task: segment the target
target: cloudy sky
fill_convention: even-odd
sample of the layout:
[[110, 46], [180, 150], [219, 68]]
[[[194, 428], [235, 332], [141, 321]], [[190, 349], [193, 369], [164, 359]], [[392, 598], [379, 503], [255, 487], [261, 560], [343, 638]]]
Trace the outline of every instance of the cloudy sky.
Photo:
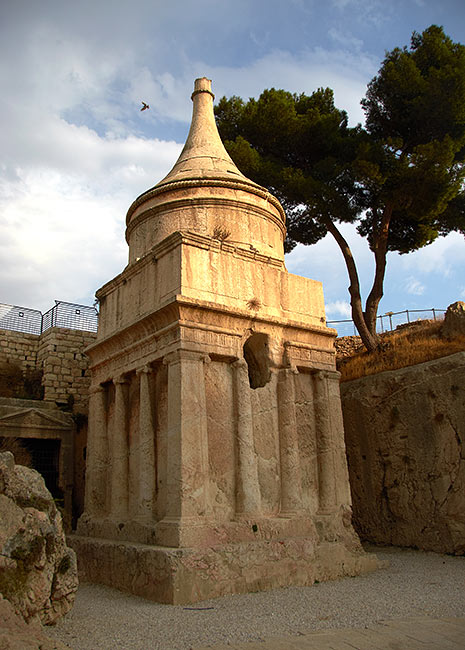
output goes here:
[[[371, 78], [377, 73], [386, 50], [409, 44], [412, 31], [421, 31], [433, 23], [441, 25], [453, 40], [465, 43], [465, 8], [462, 0], [206, 0], [79, 0], [3, 0], [0, 10], [0, 302], [47, 311], [56, 299], [92, 305], [95, 291], [124, 268], [128, 259], [123, 227], [126, 212], [135, 197], [159, 181], [173, 166], [187, 135], [191, 114], [190, 95], [195, 77], [211, 77], [216, 96], [258, 96], [264, 88], [274, 87], [308, 94], [323, 85], [334, 89], [336, 105], [348, 111], [351, 125], [364, 120], [359, 103]], [[465, 242], [462, 235], [453, 234], [418, 252], [406, 256], [390, 255], [381, 313], [406, 309], [442, 308], [459, 299], [465, 300]], [[323, 281], [328, 320], [349, 317], [346, 271], [339, 250], [329, 235], [315, 247], [298, 247], [286, 258], [289, 271]], [[372, 275], [371, 255], [364, 241], [345, 231], [351, 241], [366, 295]], [[140, 113], [141, 99], [149, 103], [151, 109]]]

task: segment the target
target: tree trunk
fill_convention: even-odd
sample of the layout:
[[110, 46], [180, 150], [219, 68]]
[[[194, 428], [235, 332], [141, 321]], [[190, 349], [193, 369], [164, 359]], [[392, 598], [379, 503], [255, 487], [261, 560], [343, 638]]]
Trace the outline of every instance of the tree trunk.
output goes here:
[[368, 351], [373, 351], [377, 349], [378, 345], [378, 338], [375, 331], [373, 334], [367, 326], [363, 311], [360, 290], [360, 285], [357, 271], [354, 259], [348, 243], [333, 223], [329, 218], [324, 218], [324, 223], [337, 242], [345, 259], [350, 282], [348, 289], [351, 297], [351, 306], [352, 318], [359, 333], [363, 343]]
[[392, 205], [387, 205], [384, 210], [379, 228], [374, 234], [374, 243], [373, 250], [375, 258], [375, 273], [372, 288], [366, 302], [364, 319], [369, 332], [376, 337], [376, 327], [377, 315], [379, 303], [383, 295], [384, 280], [386, 267], [387, 248], [390, 222], [392, 214]]

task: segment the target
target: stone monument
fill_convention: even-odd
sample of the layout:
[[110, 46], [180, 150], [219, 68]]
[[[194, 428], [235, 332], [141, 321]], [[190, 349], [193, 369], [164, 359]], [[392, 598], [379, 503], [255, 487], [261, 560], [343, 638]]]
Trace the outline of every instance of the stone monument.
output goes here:
[[215, 123], [210, 80], [202, 78], [195, 81], [192, 124], [184, 149], [168, 176], [136, 199], [128, 210], [126, 236], [129, 247], [129, 263], [123, 272], [96, 292], [101, 307], [97, 341], [88, 348], [92, 375], [87, 456], [85, 509], [71, 542], [78, 555], [81, 579], [105, 583], [164, 603], [188, 603], [220, 595], [295, 585], [360, 573], [377, 567], [377, 558], [364, 553], [351, 525], [350, 493], [344, 443], [338, 374], [335, 369], [334, 330], [326, 327], [321, 283], [287, 273], [284, 263], [285, 212], [276, 198], [240, 173], [222, 145]]

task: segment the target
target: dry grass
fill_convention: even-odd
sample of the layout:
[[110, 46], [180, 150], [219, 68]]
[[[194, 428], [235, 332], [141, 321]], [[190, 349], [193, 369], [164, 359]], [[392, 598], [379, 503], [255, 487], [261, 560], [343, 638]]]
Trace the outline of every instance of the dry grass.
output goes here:
[[226, 240], [230, 237], [231, 232], [222, 226], [216, 225], [213, 232], [213, 238], [222, 241], [222, 242]]
[[348, 381], [380, 372], [397, 369], [436, 359], [465, 350], [465, 336], [460, 336], [450, 341], [443, 338], [440, 333], [442, 321], [425, 321], [411, 324], [411, 326], [382, 335], [382, 347], [372, 354], [365, 351], [356, 353], [352, 356], [343, 358], [338, 360], [338, 369], [341, 373], [341, 381]]

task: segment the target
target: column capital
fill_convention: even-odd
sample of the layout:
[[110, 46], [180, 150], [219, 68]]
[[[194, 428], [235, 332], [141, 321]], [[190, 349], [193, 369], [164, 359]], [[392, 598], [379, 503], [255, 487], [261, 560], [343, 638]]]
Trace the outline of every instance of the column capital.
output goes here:
[[283, 381], [289, 375], [298, 375], [299, 371], [295, 365], [291, 365], [279, 369], [278, 374], [278, 381]]
[[331, 380], [339, 382], [341, 374], [338, 370], [320, 369], [316, 369], [313, 373], [316, 379], [321, 380]]
[[119, 384], [119, 385], [128, 383], [128, 378], [123, 374], [120, 375], [116, 377], [112, 380], [115, 385]]
[[149, 365], [147, 364], [137, 369], [136, 370], [136, 375], [138, 376], [142, 374], [150, 374], [153, 372], [153, 368]]
[[289, 349], [293, 346], [292, 345], [291, 341], [287, 340], [283, 342], [284, 354], [284, 363], [286, 368], [295, 368], [295, 364], [293, 359], [292, 358], [291, 350]]
[[232, 367], [239, 369], [246, 368], [248, 368], [248, 365], [245, 359], [243, 358], [239, 358], [237, 359], [231, 363]]

